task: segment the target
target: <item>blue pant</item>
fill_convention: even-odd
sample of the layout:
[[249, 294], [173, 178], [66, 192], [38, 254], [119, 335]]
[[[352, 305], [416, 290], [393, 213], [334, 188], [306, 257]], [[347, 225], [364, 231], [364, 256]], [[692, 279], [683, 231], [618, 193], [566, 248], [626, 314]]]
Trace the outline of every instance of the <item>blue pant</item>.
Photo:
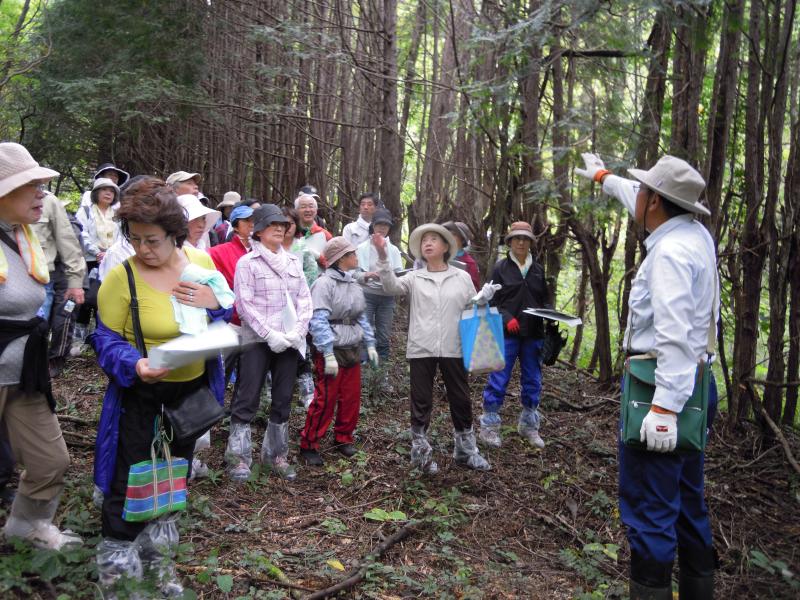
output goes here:
[[376, 349], [382, 362], [389, 358], [390, 342], [390, 335], [392, 327], [395, 305], [395, 299], [391, 296], [384, 296], [376, 294], [365, 293], [364, 295], [366, 304], [365, 313], [369, 321], [373, 328], [376, 339]]
[[[704, 453], [664, 454], [628, 447], [619, 442], [619, 478], [620, 516], [627, 529], [627, 535], [632, 553], [644, 560], [672, 564], [678, 547], [693, 550], [712, 549], [712, 536], [708, 512], [704, 499]], [[712, 425], [718, 401], [716, 384], [712, 374], [709, 398], [708, 427]]]
[[519, 358], [521, 374], [521, 403], [525, 408], [534, 409], [538, 408], [542, 384], [540, 357], [543, 341], [530, 338], [524, 338], [510, 335], [505, 337], [505, 346], [504, 350], [506, 365], [502, 371], [491, 372], [483, 396], [485, 412], [499, 412], [504, 400], [507, 388], [515, 363]]

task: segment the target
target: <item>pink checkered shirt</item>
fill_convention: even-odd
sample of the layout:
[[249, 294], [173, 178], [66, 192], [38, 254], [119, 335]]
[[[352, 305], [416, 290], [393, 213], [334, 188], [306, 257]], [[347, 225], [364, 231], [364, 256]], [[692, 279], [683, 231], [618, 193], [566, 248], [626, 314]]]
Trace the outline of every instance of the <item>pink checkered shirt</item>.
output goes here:
[[243, 342], [263, 341], [267, 336], [269, 330], [276, 330], [284, 333], [282, 322], [282, 312], [286, 304], [286, 291], [293, 300], [298, 319], [295, 330], [301, 337], [305, 337], [312, 314], [312, 303], [309, 288], [306, 282], [299, 259], [281, 247], [277, 253], [272, 252], [254, 240], [252, 251], [240, 258], [236, 266], [234, 281], [235, 305], [243, 326]]

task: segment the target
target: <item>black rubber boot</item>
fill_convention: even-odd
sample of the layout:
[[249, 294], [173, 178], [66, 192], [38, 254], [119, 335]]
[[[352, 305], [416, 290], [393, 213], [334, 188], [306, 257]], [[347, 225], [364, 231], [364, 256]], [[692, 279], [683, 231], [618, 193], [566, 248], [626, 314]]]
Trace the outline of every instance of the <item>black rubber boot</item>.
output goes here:
[[311, 449], [301, 449], [300, 454], [306, 464], [310, 466], [323, 466], [324, 462], [321, 456], [317, 450]]
[[644, 558], [632, 551], [631, 557], [630, 580], [630, 600], [672, 600], [672, 582], [671, 578], [672, 568], [672, 563], [664, 563]]
[[632, 580], [630, 582], [630, 600], [672, 600], [672, 589], [671, 585], [666, 587], [649, 587]]
[[353, 444], [347, 443], [340, 443], [335, 445], [335, 449], [341, 454], [349, 458], [353, 457], [358, 451]]
[[679, 547], [679, 600], [712, 600], [714, 596], [714, 574], [718, 561], [713, 547], [703, 548]]

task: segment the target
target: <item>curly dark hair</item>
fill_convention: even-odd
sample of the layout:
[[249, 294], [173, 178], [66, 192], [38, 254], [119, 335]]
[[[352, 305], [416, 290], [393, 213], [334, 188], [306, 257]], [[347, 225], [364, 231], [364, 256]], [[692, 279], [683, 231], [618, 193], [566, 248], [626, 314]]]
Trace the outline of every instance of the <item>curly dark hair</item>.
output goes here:
[[128, 241], [130, 237], [129, 223], [153, 224], [162, 227], [168, 235], [174, 238], [176, 247], [181, 248], [188, 235], [187, 212], [178, 202], [173, 188], [157, 177], [145, 177], [126, 188], [116, 215], [122, 233]]

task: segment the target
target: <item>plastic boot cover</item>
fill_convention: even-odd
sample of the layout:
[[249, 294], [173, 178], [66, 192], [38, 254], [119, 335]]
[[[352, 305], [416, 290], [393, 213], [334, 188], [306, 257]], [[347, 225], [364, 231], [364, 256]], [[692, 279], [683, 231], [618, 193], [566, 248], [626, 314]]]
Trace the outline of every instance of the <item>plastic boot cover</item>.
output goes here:
[[502, 440], [500, 431], [501, 421], [499, 414], [495, 412], [484, 412], [480, 419], [480, 432], [479, 436], [481, 441], [486, 444], [493, 447], [501, 447]]
[[454, 447], [453, 458], [458, 463], [466, 466], [471, 469], [480, 470], [490, 470], [491, 467], [488, 461], [483, 457], [479, 453], [473, 428], [462, 431], [454, 431]]
[[432, 459], [432, 448], [427, 439], [425, 430], [421, 428], [413, 427], [411, 429], [412, 442], [411, 453], [411, 461], [412, 467], [418, 468], [427, 473], [435, 475], [438, 471], [438, 465]]
[[[141, 581], [143, 574], [143, 569], [136, 542], [117, 540], [106, 538], [97, 546], [96, 561], [98, 569], [98, 579], [103, 592], [103, 599], [113, 599], [117, 597], [113, 588], [128, 589], [127, 580]], [[141, 598], [141, 595], [127, 594], [127, 598]]]
[[296, 473], [293, 467], [288, 463], [288, 421], [281, 424], [270, 421], [267, 426], [261, 450], [261, 461], [262, 465], [270, 465], [276, 473], [282, 478], [291, 481], [296, 478]]
[[312, 373], [303, 373], [297, 378], [298, 396], [303, 405], [307, 410], [314, 398], [314, 383]]
[[225, 460], [228, 466], [228, 471], [230, 475], [234, 480], [241, 481], [247, 480], [250, 476], [250, 467], [252, 463], [252, 452], [251, 429], [250, 424], [231, 422], [229, 435], [225, 453]]
[[538, 448], [544, 448], [545, 445], [539, 433], [540, 421], [540, 416], [537, 409], [529, 408], [524, 408], [520, 416], [518, 424], [518, 433], [532, 445]]
[[143, 568], [156, 578], [156, 582], [160, 590], [166, 598], [179, 597], [185, 592], [175, 570], [174, 559], [179, 541], [179, 535], [177, 527], [179, 515], [174, 513], [160, 517], [156, 520], [149, 523], [136, 538], [135, 542], [138, 546], [139, 554]]
[[38, 548], [45, 549], [59, 550], [68, 545], [80, 545], [84, 542], [78, 535], [68, 530], [62, 532], [52, 522], [59, 503], [59, 496], [49, 501], [35, 500], [17, 492], [9, 516], [3, 529], [3, 535], [7, 538], [20, 538], [28, 541]]

